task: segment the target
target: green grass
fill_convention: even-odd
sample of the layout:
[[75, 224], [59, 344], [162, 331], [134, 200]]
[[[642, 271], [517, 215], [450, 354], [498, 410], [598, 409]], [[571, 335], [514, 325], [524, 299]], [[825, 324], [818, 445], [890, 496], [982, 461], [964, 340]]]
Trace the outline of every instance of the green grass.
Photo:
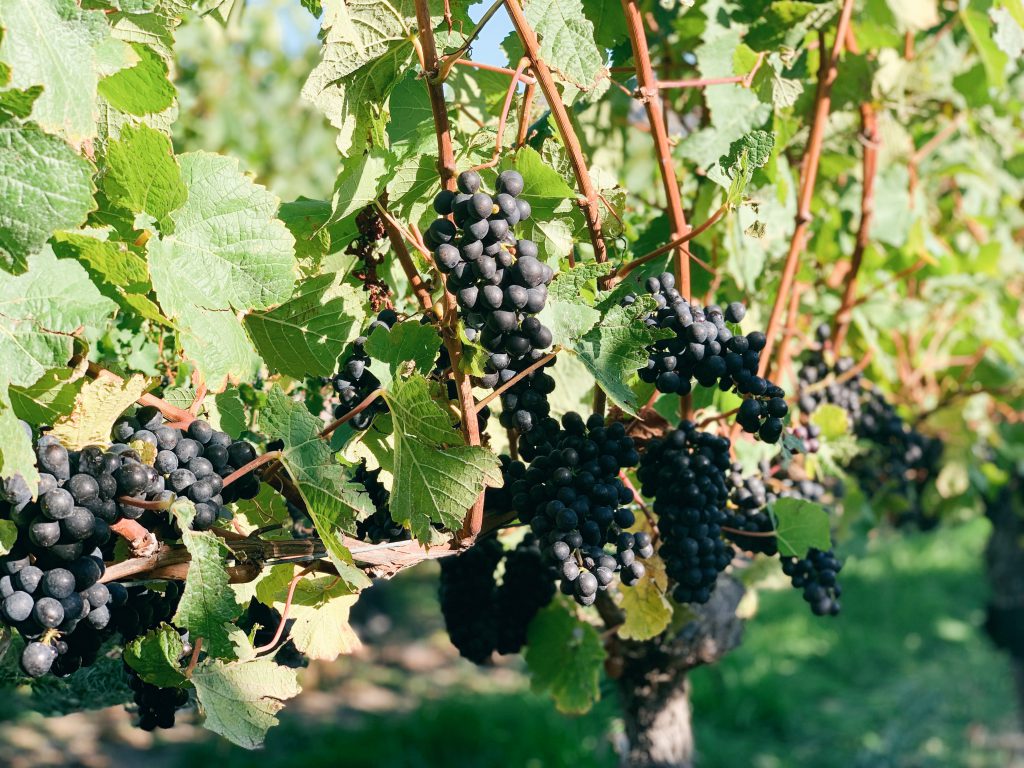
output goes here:
[[1005, 756], [980, 752], [968, 743], [968, 727], [977, 723], [993, 730], [1012, 727], [1015, 705], [1006, 658], [992, 649], [980, 631], [987, 588], [981, 570], [981, 553], [989, 528], [982, 520], [969, 526], [923, 534], [892, 536], [847, 561], [841, 577], [844, 588], [842, 615], [834, 620], [816, 619], [793, 591], [762, 592], [759, 615], [749, 624], [744, 644], [719, 665], [694, 673], [694, 705], [701, 768], [744, 765], [759, 768], [804, 765], [819, 768], [862, 766], [1004, 766]]
[[[819, 768], [992, 768], [1006, 764], [1005, 756], [971, 747], [967, 728], [978, 724], [995, 731], [1013, 726], [1014, 706], [1007, 659], [992, 649], [979, 630], [986, 593], [980, 558], [988, 528], [981, 520], [969, 526], [927, 534], [889, 536], [848, 559], [843, 572], [843, 614], [836, 619], [816, 619], [794, 590], [761, 591], [759, 613], [748, 625], [744, 644], [719, 665], [693, 673], [695, 724], [699, 754], [698, 768], [804, 766]], [[389, 688], [420, 702], [409, 711], [367, 715], [346, 709], [312, 723], [286, 711], [258, 758], [220, 743], [191, 746], [180, 766], [217, 763], [218, 768], [315, 768], [330, 766], [394, 768], [441, 766], [510, 768], [585, 765], [589, 768], [612, 768], [616, 763], [608, 733], [619, 729], [612, 698], [585, 718], [563, 718], [548, 701], [524, 690], [471, 695], [465, 676], [447, 688], [424, 689], [411, 673], [387, 677]], [[389, 594], [377, 599], [399, 602], [416, 615], [412, 631], [437, 620], [424, 614], [428, 601]], [[487, 689], [486, 671], [472, 672], [473, 690]], [[413, 581], [401, 590], [418, 594]], [[362, 674], [356, 662], [347, 673]]]

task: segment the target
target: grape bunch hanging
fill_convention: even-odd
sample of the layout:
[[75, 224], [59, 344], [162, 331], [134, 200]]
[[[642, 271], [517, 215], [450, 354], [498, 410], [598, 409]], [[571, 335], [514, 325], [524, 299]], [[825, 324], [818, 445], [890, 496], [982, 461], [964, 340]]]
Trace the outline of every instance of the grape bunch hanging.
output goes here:
[[[765, 442], [774, 443], [780, 439], [784, 428], [783, 419], [789, 411], [782, 388], [757, 374], [760, 363], [760, 353], [766, 345], [766, 336], [757, 330], [744, 335], [734, 332], [730, 325], [740, 323], [747, 313], [743, 303], [733, 302], [723, 310], [716, 305], [701, 307], [688, 301], [675, 287], [675, 277], [668, 272], [646, 279], [645, 290], [655, 301], [658, 308], [643, 320], [648, 327], [670, 330], [674, 336], [656, 341], [647, 348], [648, 358], [646, 366], [639, 371], [641, 380], [654, 385], [662, 393], [685, 395], [691, 393], [694, 382], [703, 387], [717, 387], [724, 391], [733, 390], [746, 398], [737, 412], [737, 421], [746, 432], [756, 434]], [[638, 294], [630, 293], [623, 298], [624, 305], [635, 304]]]
[[434, 198], [434, 208], [440, 216], [425, 232], [424, 241], [433, 253], [436, 266], [446, 277], [446, 287], [457, 299], [467, 338], [482, 345], [488, 353], [480, 383], [485, 387], [494, 388], [508, 381], [539, 358], [552, 342], [552, 333], [535, 317], [545, 306], [553, 270], [539, 259], [539, 249], [533, 241], [515, 236], [514, 227], [531, 216], [530, 204], [520, 196], [524, 189], [524, 179], [517, 171], [505, 171], [498, 176], [493, 196], [483, 191], [481, 176], [473, 170], [459, 174], [457, 181], [458, 192], [443, 190]]

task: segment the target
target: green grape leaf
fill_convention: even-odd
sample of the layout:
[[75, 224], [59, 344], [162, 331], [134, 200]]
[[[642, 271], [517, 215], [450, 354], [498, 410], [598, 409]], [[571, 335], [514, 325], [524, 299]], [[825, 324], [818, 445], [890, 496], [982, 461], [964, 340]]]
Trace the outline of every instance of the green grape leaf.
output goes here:
[[125, 243], [109, 240], [110, 230], [102, 229], [81, 229], [74, 232], [58, 232], [53, 235], [52, 244], [55, 254], [60, 258], [76, 259], [86, 267], [95, 282], [106, 282], [113, 286], [137, 293], [147, 293], [150, 289], [148, 268], [145, 260]]
[[[339, 655], [352, 653], [362, 645], [349, 623], [349, 611], [358, 599], [358, 593], [354, 592], [341, 581], [332, 576], [303, 579], [297, 583], [288, 618], [295, 621], [290, 630], [289, 637], [300, 652], [311, 659], [334, 661]], [[290, 577], [274, 596], [273, 601], [278, 610], [283, 609]]]
[[765, 51], [781, 47], [795, 48], [809, 29], [822, 23], [835, 13], [834, 5], [798, 0], [774, 0], [751, 27], [743, 41], [755, 51]]
[[225, 432], [237, 439], [248, 426], [248, 422], [239, 391], [233, 388], [223, 391], [206, 400], [204, 406], [212, 425]]
[[273, 525], [291, 524], [290, 514], [285, 499], [269, 485], [264, 483], [260, 487], [258, 495], [252, 499], [237, 501], [235, 516], [240, 519], [243, 529], [248, 531]]
[[123, 659], [147, 683], [165, 688], [184, 687], [189, 684], [180, 666], [180, 660], [184, 652], [184, 645], [178, 630], [166, 623], [162, 624], [124, 646]]
[[429, 543], [435, 539], [432, 524], [440, 524], [446, 531], [460, 528], [468, 510], [486, 485], [498, 486], [501, 482], [497, 457], [486, 448], [465, 445], [462, 435], [453, 428], [449, 415], [431, 398], [428, 381], [417, 375], [403, 381], [396, 381], [385, 397], [391, 409], [394, 445], [393, 462], [394, 483], [390, 500], [392, 519], [409, 528], [418, 541]]
[[376, 200], [384, 188], [389, 172], [388, 156], [380, 150], [373, 151], [345, 163], [335, 183], [332, 205], [332, 215], [329, 223], [334, 223], [353, 216]]
[[247, 378], [252, 375], [259, 360], [236, 315], [235, 311], [267, 309], [290, 299], [295, 277], [294, 240], [283, 223], [275, 218], [279, 200], [238, 171], [237, 160], [200, 152], [178, 157], [189, 194], [185, 205], [170, 214], [175, 227], [174, 234], [148, 240], [152, 281], [162, 308], [170, 318], [180, 320], [182, 345], [187, 357], [193, 360], [212, 392], [222, 390], [227, 380]]
[[[680, 142], [679, 150], [683, 156], [706, 168], [710, 168], [717, 159], [728, 152], [732, 143], [754, 129], [762, 125], [771, 113], [772, 105], [762, 103], [756, 94], [738, 84], [727, 84], [705, 89], [704, 99], [710, 114], [710, 125], [691, 134]], [[698, 72], [702, 78], [727, 77], [734, 76], [734, 55], [740, 39], [740, 31], [734, 28], [726, 30], [710, 27], [705, 39], [695, 52], [698, 60]]]
[[267, 403], [260, 415], [260, 427], [270, 438], [281, 438], [284, 443], [281, 460], [297, 486], [332, 562], [347, 585], [355, 590], [369, 586], [369, 580], [353, 563], [350, 553], [343, 543], [342, 532], [354, 529], [356, 521], [364, 519], [375, 511], [363, 485], [350, 482], [348, 469], [337, 462], [327, 441], [319, 436], [324, 424], [306, 409], [305, 405], [289, 398], [276, 386], [268, 395]]
[[36, 466], [32, 439], [24, 429], [8, 399], [7, 384], [0, 379], [0, 479], [7, 479], [20, 475], [35, 495], [39, 480], [39, 475]]
[[810, 548], [828, 550], [831, 546], [829, 517], [827, 511], [819, 504], [800, 499], [790, 498], [780, 498], [770, 508], [775, 521], [776, 539], [780, 555], [789, 556], [804, 557]]
[[59, 368], [48, 371], [34, 383], [26, 387], [10, 387], [9, 394], [11, 404], [17, 416], [33, 424], [52, 424], [73, 410], [77, 397], [86, 380], [70, 368]]
[[[432, 154], [436, 156], [436, 142], [432, 111], [430, 105], [428, 92], [417, 72], [410, 69], [401, 78], [390, 94], [389, 106], [390, 120], [386, 126], [391, 150], [398, 156], [402, 158], [412, 155]], [[456, 103], [473, 103], [468, 100], [460, 100]], [[435, 166], [435, 183], [437, 183]]]
[[558, 600], [539, 612], [529, 626], [525, 660], [531, 674], [531, 688], [536, 692], [547, 692], [552, 696], [559, 711], [568, 714], [582, 714], [587, 712], [600, 697], [599, 682], [606, 654], [599, 634], [593, 626], [575, 617], [562, 601]]
[[229, 658], [234, 656], [230, 633], [233, 621], [240, 615], [242, 608], [236, 601], [230, 586], [227, 561], [232, 552], [221, 538], [209, 531], [199, 532], [184, 530], [182, 540], [191, 558], [182, 596], [173, 620], [174, 625], [190, 630], [192, 638], [203, 637], [203, 650], [211, 656], [219, 658]]
[[625, 620], [618, 630], [618, 636], [626, 640], [645, 641], [654, 638], [666, 630], [673, 619], [673, 607], [666, 595], [668, 588], [668, 580], [663, 559], [657, 554], [643, 561], [647, 574], [632, 587], [622, 586], [620, 606], [625, 613]]
[[207, 660], [196, 666], [191, 678], [200, 704], [205, 715], [204, 726], [239, 746], [254, 750], [262, 745], [268, 730], [278, 724], [277, 713], [285, 706], [284, 702], [300, 694], [296, 670], [279, 665], [269, 658], [258, 658], [249, 661], [228, 663], [217, 660]]
[[138, 62], [129, 68], [121, 70], [99, 81], [97, 92], [115, 108], [130, 115], [141, 116], [161, 112], [173, 105], [176, 97], [176, 89], [169, 79], [167, 64], [151, 47], [135, 42], [131, 47], [138, 57]]
[[523, 12], [539, 38], [541, 56], [564, 86], [563, 97], [567, 104], [574, 102], [576, 91], [587, 92], [597, 96], [607, 88], [607, 70], [604, 65], [604, 54], [596, 44], [593, 23], [585, 16], [582, 0], [529, 0], [523, 3]]
[[72, 356], [74, 335], [82, 328], [100, 329], [116, 307], [114, 303], [100, 294], [81, 265], [74, 261], [57, 259], [51, 248], [47, 246], [29, 260], [29, 271], [17, 277], [0, 273], [0, 360], [4, 360], [3, 375], [15, 386], [30, 386], [51, 369], [65, 366]]
[[117, 419], [145, 392], [147, 384], [145, 377], [137, 374], [126, 380], [112, 375], [101, 375], [81, 387], [71, 412], [55, 422], [50, 433], [70, 449], [80, 449], [88, 445], [109, 443], [111, 430]]
[[644, 295], [628, 306], [612, 305], [598, 324], [574, 344], [571, 349], [585, 365], [611, 400], [627, 414], [636, 415], [637, 403], [635, 394], [628, 383], [647, 362], [645, 347], [659, 339], [672, 337], [672, 331], [665, 329], [648, 328], [640, 320], [655, 309], [654, 297]]
[[746, 186], [750, 183], [754, 170], [763, 166], [769, 161], [774, 145], [774, 135], [765, 131], [758, 130], [745, 135], [731, 144], [728, 152], [719, 159], [717, 167], [708, 173], [709, 177], [727, 189], [726, 200], [729, 205], [735, 206], [741, 203]]
[[850, 430], [849, 418], [846, 410], [839, 406], [832, 404], [825, 404], [818, 407], [810, 417], [810, 422], [821, 429], [822, 437], [829, 441], [837, 439], [847, 434]]
[[118, 139], [111, 142], [108, 148], [103, 186], [106, 197], [113, 205], [122, 207], [133, 213], [147, 213], [164, 227], [163, 220], [172, 212], [184, 205], [189, 194], [174, 156], [169, 136], [145, 125], [125, 126]]
[[259, 353], [271, 369], [297, 379], [309, 376], [329, 376], [337, 370], [338, 359], [348, 342], [357, 336], [365, 318], [362, 294], [338, 273], [329, 273], [301, 282], [290, 300], [270, 311], [249, 313], [245, 319], [245, 326]]
[[558, 215], [579, 217], [578, 209], [575, 205], [576, 193], [563, 176], [546, 162], [537, 151], [530, 147], [523, 147], [517, 151], [515, 157], [500, 164], [499, 170], [515, 169], [524, 176], [525, 188], [521, 197], [530, 204], [532, 211], [531, 217], [520, 224], [517, 230], [517, 236], [535, 240], [542, 248], [541, 253], [552, 266], [557, 266], [559, 258], [566, 255], [567, 250], [555, 250], [562, 239], [558, 232], [549, 230], [552, 221], [557, 221]]
[[12, 88], [43, 86], [42, 92], [32, 107], [32, 119], [48, 132], [60, 133], [75, 146], [96, 135], [97, 101], [97, 86], [100, 75], [128, 61], [114, 62], [117, 45], [111, 43], [109, 27], [102, 11], [86, 11], [61, 0], [0, 0], [0, 17], [6, 32], [0, 44], [0, 60], [10, 66]]
[[10, 520], [0, 520], [0, 556], [7, 555], [12, 549], [17, 541], [18, 535], [18, 530], [16, 524]]
[[29, 256], [39, 250], [55, 230], [78, 227], [95, 207], [93, 196], [92, 166], [60, 138], [46, 134], [36, 124], [0, 123], [0, 268], [17, 273], [24, 272]]
[[972, 7], [961, 7], [959, 13], [970, 39], [979, 55], [983, 64], [990, 88], [1001, 88], [1005, 86], [1006, 80], [1006, 67], [1008, 60], [1007, 54], [999, 48], [992, 35], [992, 27], [988, 15], [973, 3]]
[[323, 0], [324, 10], [320, 35], [323, 42], [320, 61], [312, 71], [302, 89], [302, 96], [316, 106], [339, 131], [337, 146], [343, 156], [355, 158], [363, 153], [373, 136], [379, 139], [372, 144], [381, 145], [388, 117], [382, 106], [414, 56], [413, 33], [409, 20], [391, 4], [367, 0]]
[[372, 361], [372, 369], [384, 388], [390, 387], [395, 378], [402, 374], [418, 373], [425, 374], [431, 370], [438, 355], [440, 339], [434, 326], [430, 324], [422, 324], [415, 320], [407, 320], [392, 327], [390, 331], [384, 328], [376, 328], [368, 337], [365, 349]]

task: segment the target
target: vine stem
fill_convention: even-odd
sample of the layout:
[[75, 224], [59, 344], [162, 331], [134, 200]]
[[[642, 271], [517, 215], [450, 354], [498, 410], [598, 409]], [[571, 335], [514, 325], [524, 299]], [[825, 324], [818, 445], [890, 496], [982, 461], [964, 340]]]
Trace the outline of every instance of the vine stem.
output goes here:
[[491, 402], [531, 373], [542, 367], [555, 358], [562, 348], [557, 346], [552, 351], [536, 361], [505, 383], [490, 393], [485, 397], [475, 404], [475, 411], [478, 413]]
[[[489, 64], [482, 62], [460, 59], [456, 63], [462, 66], [466, 66], [499, 74], [511, 76], [515, 76], [515, 71], [509, 68]], [[517, 78], [528, 86], [537, 84], [534, 77], [525, 74]]]
[[110, 526], [110, 530], [125, 539], [130, 544], [134, 557], [145, 557], [151, 555], [157, 551], [159, 544], [154, 534], [135, 520], [123, 518]]
[[505, 129], [512, 102], [523, 73], [530, 63], [529, 58], [523, 57], [514, 73], [507, 92], [499, 118], [494, 152], [490, 160], [472, 168], [472, 170], [480, 170], [493, 167], [498, 163], [502, 148]]
[[274, 635], [272, 639], [267, 643], [254, 649], [255, 653], [259, 654], [273, 649], [282, 638], [297, 584], [306, 575], [315, 570], [315, 566], [311, 565], [294, 575], [289, 584], [286, 600], [281, 612], [281, 617]]
[[716, 414], [703, 419], [697, 423], [697, 427], [701, 429], [716, 422], [724, 420], [738, 413], [739, 409], [738, 407], [728, 411]]
[[320, 436], [325, 437], [329, 436], [335, 430], [350, 420], [356, 415], [364, 410], [384, 393], [382, 389], [377, 389], [372, 392], [365, 398], [354, 408], [343, 416], [328, 425], [321, 431]]
[[519, 0], [505, 0], [505, 5], [528, 58], [531, 62], [531, 68], [544, 96], [562, 139], [571, 166], [583, 199], [580, 203], [588, 228], [596, 260], [599, 264], [608, 260], [607, 247], [602, 236], [598, 192], [592, 181], [580, 142], [548, 66], [541, 57], [539, 40], [526, 18]]
[[[118, 503], [146, 510], [153, 510], [160, 511], [170, 509], [170, 502], [163, 500], [154, 500], [150, 501], [124, 496], [117, 498]], [[133, 521], [125, 519], [124, 522], [138, 524]]]
[[198, 636], [194, 640], [193, 647], [189, 662], [184, 672], [185, 678], [190, 678], [198, 662], [199, 655], [203, 644], [203, 638]]
[[[427, 0], [415, 0], [418, 28], [418, 39], [423, 56], [423, 63], [438, 145], [440, 177], [443, 189], [455, 191], [455, 160], [449, 122], [441, 82], [438, 78], [439, 64]], [[444, 316], [441, 331], [442, 339], [450, 358], [460, 406], [462, 430], [467, 443], [472, 446], [480, 446], [481, 440], [471, 381], [461, 369], [461, 345], [455, 335], [455, 326], [458, 310], [455, 298], [444, 284]], [[459, 539], [472, 539], [482, 530], [484, 495], [482, 491], [469, 509]]]
[[781, 378], [789, 368], [791, 356], [791, 342], [796, 333], [796, 328], [799, 317], [799, 311], [800, 297], [804, 286], [800, 282], [795, 282], [791, 295], [787, 316], [783, 332], [783, 336], [778, 349], [778, 364], [777, 369]]
[[838, 74], [838, 59], [843, 49], [854, 5], [853, 0], [844, 0], [836, 30], [836, 36], [830, 53], [824, 44], [824, 32], [820, 33], [819, 55], [820, 59], [818, 79], [811, 129], [804, 158], [795, 224], [780, 283], [771, 312], [766, 330], [766, 345], [761, 354], [758, 375], [767, 377], [777, 334], [799, 264], [800, 257], [805, 249], [809, 225], [812, 219], [812, 203], [823, 145], [824, 134], [831, 106], [831, 91]]
[[279, 459], [282, 455], [282, 451], [270, 451], [259, 456], [233, 472], [226, 477], [223, 481], [223, 487], [226, 487], [250, 472], [263, 465]]
[[524, 92], [520, 107], [520, 113], [516, 144], [517, 148], [522, 147], [527, 142], [530, 125], [530, 117], [535, 96], [536, 90], [536, 80], [532, 78], [533, 82], [527, 83]]
[[621, 0], [634, 58], [639, 97], [645, 108], [654, 144], [659, 170], [666, 199], [672, 238], [675, 243], [675, 275], [678, 289], [684, 298], [691, 299], [691, 286], [689, 250], [682, 238], [689, 230], [683, 209], [674, 165], [668, 140], [667, 128], [655, 75], [653, 71], [641, 12], [635, 0]]
[[420, 304], [428, 314], [432, 309], [432, 299], [425, 283], [412, 261], [410, 253], [406, 247], [397, 221], [378, 202], [377, 206], [383, 220], [392, 246]]
[[[457, 50], [443, 58], [440, 62], [439, 76], [441, 80], [446, 79], [453, 65], [462, 59], [468, 52], [472, 44], [496, 12], [502, 7], [504, 0], [496, 0], [483, 15], [472, 32]], [[450, 10], [446, 10], [446, 15], [450, 21]]]
[[[183, 424], [180, 428], [184, 429], [195, 419], [194, 415], [187, 410], [173, 405], [149, 393], [145, 393], [136, 401], [139, 405], [155, 407], [166, 419]], [[123, 382], [122, 378], [113, 373], [102, 368], [95, 363], [89, 362], [87, 368], [87, 375], [94, 379], [108, 378]]]
[[861, 132], [863, 139], [861, 212], [854, 249], [842, 299], [834, 321], [833, 343], [835, 351], [841, 350], [849, 329], [856, 293], [857, 280], [869, 239], [875, 204], [875, 184], [878, 156], [881, 139], [877, 126], [877, 120], [874, 108], [871, 104], [865, 103], [860, 106]]
[[[620, 282], [635, 269], [674, 249], [679, 245], [687, 242], [697, 237], [721, 219], [728, 209], [728, 204], [723, 204], [704, 222], [696, 228], [690, 228], [689, 231], [672, 241], [622, 266], [616, 270], [609, 285]], [[716, 270], [709, 264], [688, 253], [689, 258], [714, 275]]]
[[770, 532], [749, 532], [727, 526], [720, 526], [720, 529], [724, 532], [755, 538], [775, 538], [776, 534], [774, 531]]

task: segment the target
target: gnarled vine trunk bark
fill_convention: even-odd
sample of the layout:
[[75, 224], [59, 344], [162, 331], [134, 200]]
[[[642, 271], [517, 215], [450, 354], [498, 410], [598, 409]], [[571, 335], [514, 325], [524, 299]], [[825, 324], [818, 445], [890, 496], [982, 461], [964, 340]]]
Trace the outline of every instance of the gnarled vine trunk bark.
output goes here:
[[744, 620], [736, 616], [736, 609], [744, 593], [743, 587], [735, 579], [722, 577], [709, 603], [695, 608], [694, 617], [679, 630], [645, 642], [617, 641], [610, 650], [616, 667], [616, 678], [629, 744], [623, 755], [623, 764], [629, 768], [691, 768], [695, 752], [688, 671], [698, 666], [715, 662], [739, 644], [742, 637]]

